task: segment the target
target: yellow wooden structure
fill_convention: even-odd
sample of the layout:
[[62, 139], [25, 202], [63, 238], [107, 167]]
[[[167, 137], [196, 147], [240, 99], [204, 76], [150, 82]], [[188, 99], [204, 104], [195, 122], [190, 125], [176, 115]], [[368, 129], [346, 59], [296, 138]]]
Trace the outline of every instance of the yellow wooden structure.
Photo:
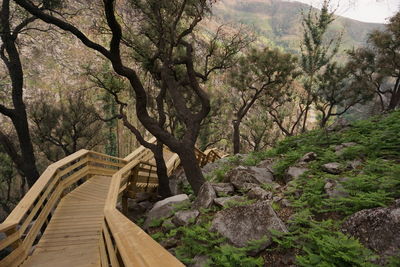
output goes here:
[[[118, 158], [87, 150], [81, 150], [49, 166], [6, 219], [0, 226], [0, 233], [4, 233], [6, 237], [0, 240], [0, 252], [12, 251], [0, 261], [0, 267], [17, 266], [55, 266], [59, 267], [98, 266], [178, 267], [185, 266], [118, 210], [116, 205], [121, 202], [122, 208], [126, 207], [126, 199], [141, 191], [155, 191], [158, 186], [158, 182], [155, 163], [150, 151], [141, 146], [125, 158]], [[221, 157], [216, 150], [211, 149], [204, 152], [195, 150], [200, 167]], [[180, 166], [179, 156], [166, 149], [164, 153], [169, 176]]]

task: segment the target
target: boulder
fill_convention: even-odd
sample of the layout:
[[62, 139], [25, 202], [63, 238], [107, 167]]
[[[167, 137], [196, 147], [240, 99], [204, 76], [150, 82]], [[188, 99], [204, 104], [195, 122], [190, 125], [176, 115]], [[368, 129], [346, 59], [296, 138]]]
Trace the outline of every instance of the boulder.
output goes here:
[[324, 171], [331, 174], [339, 174], [341, 173], [343, 169], [340, 163], [334, 162], [330, 163], [323, 164], [322, 167], [321, 165], [323, 171]]
[[211, 183], [207, 182], [205, 182], [200, 189], [200, 190], [193, 204], [193, 207], [196, 209], [204, 208], [208, 208], [212, 205], [214, 200], [217, 196], [216, 197], [216, 193]]
[[175, 213], [174, 217], [172, 219], [172, 223], [179, 227], [180, 226], [185, 226], [190, 224], [194, 222], [199, 215], [200, 214], [198, 210], [182, 210], [184, 211], [179, 211]]
[[271, 200], [273, 196], [273, 193], [265, 190], [260, 187], [255, 187], [253, 188], [247, 192], [247, 194], [248, 198], [253, 199], [262, 200], [260, 201], [267, 200]]
[[294, 166], [290, 166], [292, 167], [289, 167], [286, 173], [286, 180], [285, 178], [286, 183], [290, 181], [298, 179], [299, 177], [307, 171], [308, 171], [308, 168]]
[[172, 216], [174, 212], [174, 205], [179, 204], [185, 202], [189, 202], [189, 197], [185, 194], [181, 194], [179, 195], [173, 196], [160, 201], [156, 202], [153, 207], [149, 212], [144, 223], [144, 229], [148, 229], [149, 226], [152, 221], [155, 220]]
[[342, 228], [343, 232], [356, 238], [365, 246], [379, 254], [383, 258], [379, 260], [379, 265], [384, 265], [387, 258], [395, 255], [399, 253], [400, 249], [400, 199], [398, 199], [393, 206], [386, 208], [375, 208], [362, 210], [352, 215], [343, 223]]
[[204, 176], [207, 175], [212, 174], [212, 173], [223, 165], [227, 163], [228, 159], [227, 158], [223, 158], [211, 163], [209, 163], [202, 167], [202, 172]]
[[346, 197], [350, 195], [345, 191], [343, 185], [340, 183], [346, 181], [350, 178], [345, 177], [343, 178], [339, 178], [338, 180], [328, 179], [327, 178], [326, 183], [324, 187], [326, 193], [329, 197], [330, 198], [335, 198]]
[[216, 193], [219, 197], [228, 195], [234, 193], [234, 188], [232, 184], [228, 183], [212, 183], [212, 185]]
[[273, 174], [273, 166], [275, 162], [274, 163], [274, 159], [266, 159], [262, 161], [257, 165], [258, 168], [262, 168], [266, 169]]
[[357, 143], [353, 142], [346, 142], [348, 143], [343, 143], [339, 145], [335, 146], [335, 154], [338, 156], [342, 155], [344, 151], [345, 148], [350, 147], [357, 145]]
[[309, 152], [305, 154], [300, 160], [300, 162], [310, 162], [314, 160], [316, 160], [317, 156], [318, 155], [314, 152]]
[[226, 197], [222, 197], [214, 199], [214, 203], [219, 206], [222, 207], [228, 207], [229, 205], [229, 203], [235, 202], [239, 202], [247, 200], [245, 198], [241, 196], [235, 195], [236, 196]]
[[261, 202], [258, 202], [251, 205], [238, 206], [219, 211], [214, 218], [210, 230], [220, 233], [222, 236], [226, 237], [229, 242], [238, 247], [243, 247], [247, 245], [249, 241], [265, 239], [263, 246], [264, 249], [272, 243], [270, 230], [275, 230], [285, 232], [287, 232], [287, 228], [284, 224], [278, 217], [268, 201]]
[[265, 183], [270, 184], [277, 184], [273, 182], [274, 177], [271, 172], [264, 168], [239, 166], [227, 173], [226, 178], [227, 181], [232, 183], [237, 190], [243, 189], [245, 183], [250, 183], [260, 185]]

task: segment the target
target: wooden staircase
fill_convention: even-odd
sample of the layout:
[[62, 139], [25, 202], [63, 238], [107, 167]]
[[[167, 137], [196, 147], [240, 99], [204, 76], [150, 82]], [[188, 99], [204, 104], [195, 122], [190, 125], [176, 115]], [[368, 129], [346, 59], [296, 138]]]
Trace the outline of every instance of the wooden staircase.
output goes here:
[[[0, 267], [17, 266], [67, 266], [103, 266], [176, 267], [185, 266], [117, 209], [117, 204], [121, 202], [122, 212], [127, 207], [127, 198], [141, 191], [155, 191], [158, 185], [155, 163], [151, 152], [142, 146], [123, 159], [87, 150], [81, 150], [49, 166], [8, 217], [0, 226], [0, 233], [4, 233], [6, 237], [0, 240], [0, 250], [9, 254], [0, 261]], [[165, 148], [164, 154], [169, 176], [180, 166], [179, 157]], [[208, 150], [204, 153], [196, 149], [197, 160], [201, 166], [220, 158], [216, 150]], [[156, 142], [154, 137], [151, 141]]]

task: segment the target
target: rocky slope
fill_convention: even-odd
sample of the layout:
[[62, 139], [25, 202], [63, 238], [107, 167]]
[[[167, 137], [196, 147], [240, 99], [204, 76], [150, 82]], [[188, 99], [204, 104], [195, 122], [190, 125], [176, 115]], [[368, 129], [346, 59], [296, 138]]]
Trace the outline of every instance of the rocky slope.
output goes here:
[[[400, 260], [400, 164], [400, 111], [391, 114], [346, 126], [334, 127], [326, 131], [314, 131], [307, 134], [286, 139], [270, 150], [252, 154], [229, 157], [204, 167], [203, 171], [209, 181], [203, 186], [197, 198], [195, 198], [182, 175], [173, 180], [175, 196], [153, 204], [145, 195], [130, 203], [130, 212], [135, 215], [134, 220], [141, 225], [158, 241], [189, 266], [399, 266]], [[139, 217], [140, 211], [145, 216]]]

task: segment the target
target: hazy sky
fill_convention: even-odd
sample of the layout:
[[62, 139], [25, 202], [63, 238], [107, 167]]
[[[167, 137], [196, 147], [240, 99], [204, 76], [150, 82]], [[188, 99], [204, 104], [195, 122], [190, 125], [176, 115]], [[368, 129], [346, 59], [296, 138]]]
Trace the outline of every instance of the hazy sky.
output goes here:
[[[332, 6], [336, 6], [339, 4], [336, 14], [358, 20], [368, 22], [372, 22], [385, 23], [387, 18], [395, 14], [399, 10], [400, 6], [400, 0], [332, 0]], [[322, 0], [290, 0], [295, 1], [311, 4], [315, 7], [320, 7]]]

